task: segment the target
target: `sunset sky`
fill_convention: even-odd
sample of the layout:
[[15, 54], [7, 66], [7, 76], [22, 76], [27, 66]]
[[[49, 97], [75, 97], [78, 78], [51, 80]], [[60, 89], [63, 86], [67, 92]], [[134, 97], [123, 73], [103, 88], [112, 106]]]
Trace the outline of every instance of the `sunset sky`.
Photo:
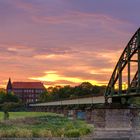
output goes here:
[[42, 81], [46, 86], [57, 85], [65, 85], [69, 84], [73, 86], [78, 84], [84, 81], [88, 81], [98, 85], [107, 84], [116, 63], [126, 45], [133, 34], [139, 28], [140, 18], [140, 0], [0, 0], [0, 87], [5, 87], [6, 84], [9, 77], [11, 77], [12, 81]]

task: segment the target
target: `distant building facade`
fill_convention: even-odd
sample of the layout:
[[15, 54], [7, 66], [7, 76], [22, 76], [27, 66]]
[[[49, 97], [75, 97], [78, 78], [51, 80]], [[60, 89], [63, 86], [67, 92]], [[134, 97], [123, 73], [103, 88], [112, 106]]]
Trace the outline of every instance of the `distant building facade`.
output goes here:
[[6, 90], [8, 92], [6, 93], [14, 92], [15, 95], [24, 103], [34, 103], [38, 101], [39, 99], [40, 94], [46, 91], [46, 89], [44, 85], [42, 84], [44, 83], [38, 82], [13, 82], [12, 84], [10, 77], [9, 79]]

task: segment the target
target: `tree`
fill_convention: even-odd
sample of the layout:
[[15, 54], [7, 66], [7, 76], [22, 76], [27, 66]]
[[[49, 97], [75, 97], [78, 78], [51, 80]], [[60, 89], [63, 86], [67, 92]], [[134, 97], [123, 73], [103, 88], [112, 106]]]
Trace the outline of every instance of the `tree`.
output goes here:
[[91, 96], [93, 95], [93, 88], [94, 88], [92, 84], [88, 82], [85, 82], [81, 83], [78, 87], [77, 85], [74, 89], [74, 92], [77, 97]]
[[48, 88], [46, 93], [42, 93], [40, 97], [40, 101], [42, 102], [49, 101], [54, 101], [61, 100], [76, 98], [81, 97], [92, 96], [96, 96], [103, 95], [105, 90], [105, 86], [100, 86], [92, 85], [92, 84], [88, 82], [84, 82], [77, 86], [73, 87], [72, 87], [68, 85], [63, 87], [59, 86], [51, 87]]
[[4, 100], [5, 94], [5, 92], [1, 91], [0, 94], [0, 104], [2, 104]]
[[39, 97], [39, 101], [44, 102], [46, 101], [47, 96], [48, 92], [47, 91], [42, 93], [41, 93]]
[[4, 113], [4, 120], [10, 119], [9, 118], [9, 111], [10, 111], [14, 108], [18, 107], [19, 105], [19, 103], [11, 102], [4, 102], [1, 106], [1, 108]]
[[12, 93], [8, 93], [0, 92], [0, 107], [1, 109], [4, 113], [4, 118], [5, 120], [9, 119], [9, 111], [17, 107], [18, 105], [19, 107], [19, 99]]

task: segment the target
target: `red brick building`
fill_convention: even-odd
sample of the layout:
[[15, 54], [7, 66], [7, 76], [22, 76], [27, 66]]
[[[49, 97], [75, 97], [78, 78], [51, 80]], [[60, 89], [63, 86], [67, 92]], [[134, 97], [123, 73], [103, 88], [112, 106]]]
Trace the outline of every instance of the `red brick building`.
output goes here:
[[11, 79], [9, 79], [6, 90], [7, 90], [7, 93], [12, 92], [14, 92], [15, 95], [20, 98], [22, 102], [27, 103], [33, 103], [38, 101], [39, 97], [40, 94], [46, 91], [46, 89], [43, 84], [44, 83], [38, 82], [13, 82], [12, 84]]

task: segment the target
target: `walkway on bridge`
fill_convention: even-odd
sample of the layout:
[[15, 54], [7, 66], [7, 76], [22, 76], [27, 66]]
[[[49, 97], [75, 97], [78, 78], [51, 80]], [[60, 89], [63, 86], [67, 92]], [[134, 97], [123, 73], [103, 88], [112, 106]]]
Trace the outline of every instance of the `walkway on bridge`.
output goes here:
[[71, 99], [67, 100], [55, 101], [42, 103], [32, 104], [30, 104], [30, 107], [41, 106], [57, 106], [72, 105], [87, 104], [96, 104], [103, 103], [104, 104], [105, 103], [105, 99], [104, 96], [99, 96], [95, 97], [91, 97], [83, 98]]

